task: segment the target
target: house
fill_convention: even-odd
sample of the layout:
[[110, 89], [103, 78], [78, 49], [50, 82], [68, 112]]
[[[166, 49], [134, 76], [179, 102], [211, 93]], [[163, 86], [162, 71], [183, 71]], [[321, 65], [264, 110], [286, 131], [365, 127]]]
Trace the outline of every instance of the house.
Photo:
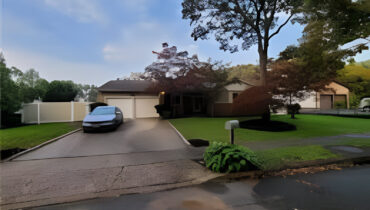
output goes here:
[[220, 90], [215, 102], [209, 103], [204, 95], [196, 92], [169, 93], [161, 92], [157, 94], [147, 90], [153, 82], [144, 80], [112, 80], [98, 88], [98, 92], [97, 101], [106, 103], [121, 108], [125, 118], [138, 118], [159, 117], [154, 106], [160, 104], [165, 104], [170, 107], [174, 115], [179, 116], [201, 115], [220, 116], [229, 116], [233, 114], [231, 112], [233, 99], [240, 93], [246, 89], [253, 86], [244, 81], [240, 81], [226, 86]]
[[[209, 101], [203, 94], [196, 92], [186, 91], [179, 93], [164, 93], [166, 92], [155, 93], [148, 91], [153, 82], [144, 80], [112, 80], [98, 88], [98, 92], [97, 101], [106, 103], [121, 108], [125, 118], [146, 118], [159, 116], [154, 106], [160, 104], [165, 104], [170, 108], [174, 116], [192, 116], [197, 115], [201, 116], [205, 115], [212, 116], [232, 116], [232, 105], [233, 101], [240, 93], [254, 85], [241, 80], [228, 85], [221, 89], [213, 101]], [[309, 97], [299, 103], [303, 109], [330, 109], [335, 108], [336, 103], [341, 103], [345, 105], [345, 109], [349, 107], [349, 89], [340, 83], [334, 81], [327, 86], [327, 90], [319, 92], [315, 92], [309, 93]]]
[[313, 92], [309, 93], [309, 96], [304, 100], [299, 102], [299, 105], [300, 103], [302, 109], [319, 109], [323, 110], [334, 109], [340, 105], [344, 106], [341, 108], [349, 108], [349, 92], [350, 92], [348, 88], [342, 84], [336, 81], [334, 81], [325, 87], [327, 89], [319, 92]]

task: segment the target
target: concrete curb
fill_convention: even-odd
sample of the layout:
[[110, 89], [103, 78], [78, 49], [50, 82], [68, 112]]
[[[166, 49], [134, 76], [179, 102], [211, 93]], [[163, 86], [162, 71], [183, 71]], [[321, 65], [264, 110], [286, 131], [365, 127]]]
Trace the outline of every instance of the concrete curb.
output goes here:
[[43, 143], [33, 147], [26, 150], [13, 155], [14, 156], [8, 157], [8, 158], [1, 161], [2, 162], [7, 162], [12, 160], [18, 157], [35, 150], [40, 148], [44, 146], [60, 139], [77, 132], [83, 129], [81, 128], [77, 128], [79, 129], [76, 129], [60, 136], [54, 138]]
[[190, 146], [191, 145], [184, 137], [172, 124], [173, 123], [170, 123], [167, 119], [167, 121], [169, 124], [175, 131], [178, 135], [183, 141], [184, 143]]

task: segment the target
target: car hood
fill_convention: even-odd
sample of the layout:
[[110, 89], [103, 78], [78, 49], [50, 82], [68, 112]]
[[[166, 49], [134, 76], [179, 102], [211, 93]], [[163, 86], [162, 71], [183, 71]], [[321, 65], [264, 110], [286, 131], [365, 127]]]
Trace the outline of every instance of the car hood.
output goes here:
[[114, 120], [116, 116], [114, 115], [116, 114], [113, 114], [109, 115], [88, 115], [84, 118], [83, 122], [99, 122], [110, 121]]

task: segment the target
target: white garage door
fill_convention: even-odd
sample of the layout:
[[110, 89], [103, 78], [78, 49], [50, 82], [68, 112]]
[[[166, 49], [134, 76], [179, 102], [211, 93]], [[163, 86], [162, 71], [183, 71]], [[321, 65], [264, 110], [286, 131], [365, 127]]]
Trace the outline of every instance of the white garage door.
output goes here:
[[156, 113], [156, 109], [154, 107], [154, 106], [159, 104], [159, 99], [157, 98], [137, 98], [135, 102], [136, 108], [136, 118], [147, 118], [154, 117], [158, 117], [160, 116]]
[[107, 99], [107, 104], [112, 106], [116, 106], [116, 107], [120, 108], [123, 113], [124, 118], [132, 118], [134, 117], [133, 112], [133, 99]]

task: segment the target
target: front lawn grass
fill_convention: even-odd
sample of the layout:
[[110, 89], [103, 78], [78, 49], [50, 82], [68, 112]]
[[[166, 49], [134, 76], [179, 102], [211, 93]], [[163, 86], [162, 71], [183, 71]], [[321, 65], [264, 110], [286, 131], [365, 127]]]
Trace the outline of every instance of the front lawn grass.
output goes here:
[[47, 124], [34, 125], [30, 125], [13, 128], [3, 129], [0, 130], [0, 149], [4, 150], [16, 148], [26, 149], [40, 144], [46, 141], [69, 132], [76, 129], [80, 127], [80, 123], [45, 123]]
[[[318, 115], [307, 115], [301, 114], [296, 116], [297, 119], [290, 119], [290, 115], [272, 115], [270, 120], [274, 120], [294, 124], [298, 130], [291, 131], [275, 132], [261, 131], [245, 129], [235, 129], [235, 137], [236, 141], [260, 141], [267, 140], [298, 139], [345, 134], [352, 133], [365, 133], [370, 132], [370, 120], [366, 119]], [[171, 119], [170, 121], [182, 134], [187, 139], [202, 139], [210, 141], [216, 141], [229, 142], [229, 131], [224, 129], [225, 122], [229, 120], [234, 120], [239, 118], [203, 118], [195, 117], [193, 118], [187, 118]], [[243, 118], [240, 120], [244, 120], [247, 118]]]
[[258, 158], [262, 165], [260, 166], [262, 170], [270, 170], [281, 169], [281, 167], [294, 163], [298, 163], [298, 162], [324, 159], [335, 158], [339, 156], [332, 153], [328, 150], [319, 145], [310, 145], [308, 146], [304, 146], [286, 147], [260, 151], [255, 152]]

